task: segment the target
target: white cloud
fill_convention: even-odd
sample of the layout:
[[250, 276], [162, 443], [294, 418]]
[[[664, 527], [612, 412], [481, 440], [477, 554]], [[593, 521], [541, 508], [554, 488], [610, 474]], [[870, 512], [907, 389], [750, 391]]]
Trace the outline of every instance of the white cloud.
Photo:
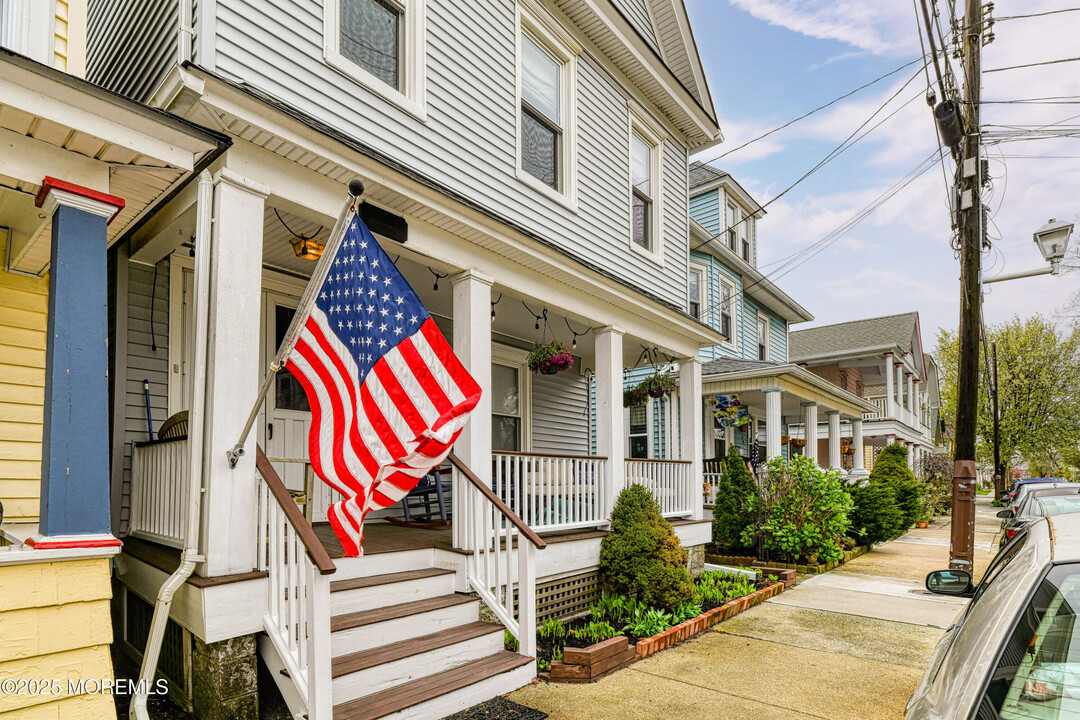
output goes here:
[[731, 0], [732, 4], [761, 20], [815, 38], [838, 41], [875, 55], [893, 54], [917, 48], [917, 39], [914, 34], [914, 13], [902, 2], [885, 3], [844, 0], [833, 2], [826, 0]]

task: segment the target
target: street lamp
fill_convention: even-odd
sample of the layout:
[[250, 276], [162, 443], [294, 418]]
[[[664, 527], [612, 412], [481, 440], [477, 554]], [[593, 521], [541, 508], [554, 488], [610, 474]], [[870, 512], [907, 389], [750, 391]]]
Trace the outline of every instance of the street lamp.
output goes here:
[[1070, 240], [1074, 224], [1051, 219], [1044, 225], [1034, 232], [1033, 238], [1045, 260], [1049, 263], [1049, 267], [1039, 269], [1000, 275], [981, 281], [986, 284], [1027, 277], [1049, 274], [1058, 274], [1061, 261], [1065, 254]]

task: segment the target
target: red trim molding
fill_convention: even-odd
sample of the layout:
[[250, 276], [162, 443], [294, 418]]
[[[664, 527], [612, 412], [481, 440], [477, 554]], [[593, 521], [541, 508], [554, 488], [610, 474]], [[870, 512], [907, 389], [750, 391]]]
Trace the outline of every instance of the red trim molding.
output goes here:
[[26, 544], [37, 550], [60, 549], [86, 548], [117, 547], [121, 546], [122, 542], [116, 538], [99, 538], [83, 540], [48, 540], [47, 538], [38, 540], [32, 537], [25, 539]]
[[122, 211], [126, 204], [124, 199], [58, 179], [47, 175], [42, 182], [41, 188], [35, 200], [36, 207], [41, 208], [50, 192], [54, 190], [62, 191], [115, 207], [115, 211], [108, 219], [109, 224]]

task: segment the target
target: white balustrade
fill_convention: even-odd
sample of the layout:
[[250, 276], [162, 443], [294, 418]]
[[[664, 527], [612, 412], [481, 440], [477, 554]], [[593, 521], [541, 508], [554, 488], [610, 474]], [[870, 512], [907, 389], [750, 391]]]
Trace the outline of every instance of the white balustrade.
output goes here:
[[131, 486], [129, 534], [171, 547], [182, 548], [184, 543], [185, 512], [189, 474], [189, 445], [185, 437], [136, 444], [133, 451], [131, 475]]
[[493, 458], [492, 489], [499, 498], [535, 532], [601, 526], [607, 521], [605, 513], [604, 481], [606, 458], [587, 456], [553, 455], [513, 452], [494, 452]]
[[[274, 478], [283, 497], [275, 496], [265, 475], [258, 487], [258, 505], [259, 515], [257, 545], [257, 566], [268, 573], [268, 604], [263, 626], [306, 709], [306, 716], [311, 720], [329, 720], [332, 716], [330, 629], [330, 574], [335, 568], [322, 548], [324, 567], [321, 571], [309, 554], [298, 528], [306, 527], [311, 543], [314, 535], [278, 478]], [[291, 518], [281, 502], [293, 503]]]
[[516, 514], [504, 505], [500, 507], [497, 496], [481, 486], [482, 482], [473, 474], [471, 478], [466, 475], [466, 469], [454, 458], [454, 484], [462, 501], [455, 513], [454, 524], [459, 525], [465, 549], [471, 552], [467, 562], [468, 584], [519, 642], [519, 653], [529, 657], [536, 656], [536, 550], [546, 546]]
[[866, 401], [875, 406], [875, 411], [863, 412], [863, 420], [872, 420], [881, 419], [889, 417], [888, 412], [888, 399], [884, 397], [866, 398]]
[[649, 490], [660, 506], [662, 514], [666, 517], [691, 515], [693, 511], [693, 493], [691, 473], [692, 465], [690, 461], [674, 460], [650, 460], [626, 459], [626, 482], [641, 484]]
[[703, 474], [703, 504], [707, 506], [714, 506], [717, 498], [720, 481], [722, 477], [722, 473], [710, 473], [708, 472]]

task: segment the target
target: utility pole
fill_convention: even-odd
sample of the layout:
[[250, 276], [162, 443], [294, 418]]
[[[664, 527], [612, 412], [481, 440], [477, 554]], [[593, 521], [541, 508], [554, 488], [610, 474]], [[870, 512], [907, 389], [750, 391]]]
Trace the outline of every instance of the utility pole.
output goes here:
[[957, 415], [955, 429], [954, 473], [952, 492], [953, 505], [951, 533], [950, 568], [973, 571], [975, 493], [977, 477], [975, 468], [978, 397], [979, 348], [981, 305], [982, 202], [980, 194], [981, 168], [979, 147], [982, 26], [983, 15], [982, 0], [965, 0], [965, 13], [963, 25], [964, 83], [963, 119], [964, 125], [959, 172], [959, 214], [958, 221], [961, 273]]
[[995, 472], [995, 499], [1000, 498], [1004, 490], [1004, 469], [1001, 462], [1000, 451], [1000, 427], [999, 404], [998, 373], [998, 366], [996, 348], [996, 342], [991, 343], [992, 377], [991, 393], [993, 420], [994, 474]]

